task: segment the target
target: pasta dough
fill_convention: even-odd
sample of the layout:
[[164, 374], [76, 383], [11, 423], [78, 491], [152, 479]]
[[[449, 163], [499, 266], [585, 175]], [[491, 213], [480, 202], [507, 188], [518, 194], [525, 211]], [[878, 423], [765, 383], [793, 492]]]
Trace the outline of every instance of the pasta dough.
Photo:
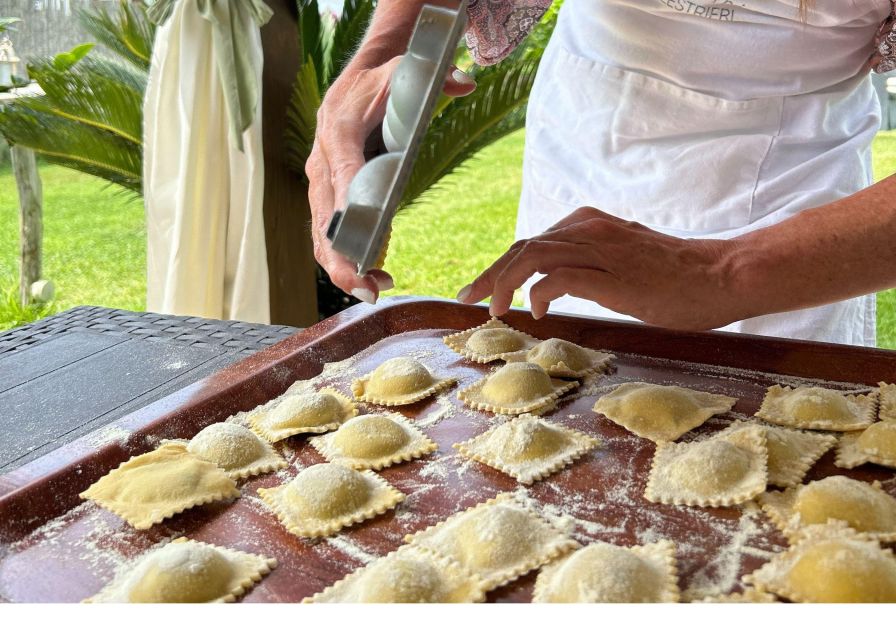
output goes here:
[[415, 459], [437, 450], [437, 445], [416, 428], [411, 421], [398, 414], [385, 415], [369, 414], [355, 417], [349, 420], [333, 433], [311, 439], [310, 443], [330, 462], [339, 462], [355, 469], [369, 469], [378, 470], [398, 463]]
[[846, 528], [817, 526], [809, 529], [801, 540], [788, 550], [776, 555], [767, 564], [743, 579], [763, 591], [768, 591], [795, 602], [822, 603], [869, 603], [896, 602], [896, 559], [890, 550], [881, 548], [879, 544]]
[[179, 538], [142, 556], [129, 571], [115, 579], [99, 593], [84, 602], [177, 603], [233, 602], [278, 565], [275, 559], [234, 550], [184, 538]]
[[759, 425], [727, 433], [722, 433], [702, 441], [685, 443], [658, 443], [645, 494], [648, 501], [666, 504], [697, 506], [728, 506], [742, 503], [756, 496], [766, 488], [767, 478], [767, 451], [764, 431]]
[[362, 401], [385, 406], [400, 406], [414, 403], [435, 394], [456, 382], [454, 378], [438, 379], [423, 365], [409, 357], [396, 357], [383, 362], [369, 375], [352, 382], [352, 390], [355, 398]]
[[586, 348], [565, 340], [555, 338], [551, 338], [541, 342], [529, 350], [525, 355], [526, 361], [537, 364], [546, 370], [550, 376], [561, 377], [583, 378], [589, 375], [607, 370], [615, 356], [611, 354]]
[[879, 411], [878, 416], [880, 421], [896, 421], [896, 384], [888, 384], [882, 382], [878, 384], [880, 388], [878, 393], [879, 399]]
[[304, 603], [472, 603], [485, 601], [481, 578], [469, 572], [457, 562], [443, 557], [426, 549], [407, 545], [386, 556], [375, 560], [310, 598], [305, 598]]
[[327, 463], [310, 466], [302, 471], [290, 482], [273, 488], [259, 488], [258, 492], [262, 499], [276, 514], [283, 525], [293, 534], [300, 537], [314, 537], [330, 535], [349, 525], [361, 522], [393, 508], [406, 497], [371, 471], [359, 471], [333, 463]]
[[679, 602], [679, 593], [673, 542], [665, 540], [656, 543], [628, 548], [600, 542], [595, 542], [541, 569], [535, 585], [533, 602], [556, 603], [642, 603]]
[[453, 445], [462, 455], [497, 469], [513, 477], [523, 484], [529, 484], [542, 479], [570, 464], [590, 450], [600, 445], [600, 441], [585, 434], [530, 415], [525, 415], [494, 426], [484, 433], [468, 441]]
[[483, 577], [485, 591], [496, 588], [578, 546], [576, 542], [555, 529], [532, 511], [518, 503], [511, 494], [505, 493], [451, 517], [444, 521], [422, 531], [406, 536], [406, 540], [414, 545], [426, 548], [457, 561], [469, 571]]
[[873, 463], [892, 468], [896, 468], [896, 421], [875, 423], [862, 432], [844, 434], [840, 440], [835, 464], [843, 468], [852, 468], [867, 463]]
[[878, 484], [873, 485], [843, 476], [830, 476], [783, 492], [771, 492], [762, 496], [760, 502], [772, 521], [792, 540], [799, 535], [800, 530], [810, 525], [824, 524], [830, 521], [840, 521], [858, 532], [867, 534], [883, 541], [896, 541], [896, 499], [882, 490]]
[[322, 433], [333, 430], [352, 416], [357, 415], [357, 408], [351, 400], [334, 389], [325, 388], [315, 392], [286, 393], [274, 407], [253, 413], [248, 419], [251, 429], [260, 436], [269, 442], [274, 443], [292, 436], [305, 433]]
[[480, 326], [444, 337], [443, 341], [450, 348], [473, 362], [486, 363], [507, 358], [513, 356], [524, 356], [527, 350], [537, 344], [538, 340], [520, 331], [513, 329], [497, 318], [490, 318], [487, 322]]
[[625, 383], [598, 399], [593, 410], [601, 414], [635, 434], [658, 443], [675, 440], [685, 433], [701, 425], [712, 416], [731, 410], [737, 400], [731, 397], [675, 386], [667, 386], [637, 382]]
[[539, 366], [531, 363], [509, 363], [488, 376], [459, 391], [458, 398], [473, 409], [488, 411], [498, 414], [517, 414], [543, 412], [556, 406], [556, 399], [579, 384], [574, 381], [567, 382], [553, 379]]
[[210, 425], [204, 428], [187, 443], [187, 451], [224, 469], [230, 476], [236, 480], [281, 469], [287, 466], [286, 461], [274, 451], [272, 447], [251, 431], [238, 424], [224, 422]]
[[771, 423], [797, 428], [836, 431], [851, 431], [864, 429], [872, 423], [876, 414], [876, 404], [874, 398], [868, 395], [848, 395], [829, 389], [818, 387], [803, 387], [793, 388], [776, 385], [769, 388], [756, 416]]
[[778, 427], [751, 421], [736, 421], [722, 434], [756, 426], [765, 431], [768, 456], [767, 468], [768, 472], [768, 484], [783, 487], [795, 486], [801, 483], [806, 473], [837, 441], [835, 436], [828, 434], [821, 434]]
[[137, 529], [145, 529], [189, 508], [216, 501], [239, 497], [240, 493], [233, 479], [215, 464], [204, 460], [188, 452], [183, 442], [165, 442], [156, 450], [130, 459], [100, 479], [79, 495], [82, 499], [93, 500], [102, 507], [121, 517]]

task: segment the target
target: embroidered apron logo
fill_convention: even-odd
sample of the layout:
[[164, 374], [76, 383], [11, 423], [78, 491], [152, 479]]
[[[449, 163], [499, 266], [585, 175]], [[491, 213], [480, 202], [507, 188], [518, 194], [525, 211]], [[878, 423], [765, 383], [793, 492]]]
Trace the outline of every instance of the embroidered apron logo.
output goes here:
[[729, 0], [717, 4], [705, 5], [693, 2], [689, 0], [659, 0], [660, 3], [675, 11], [693, 15], [697, 17], [722, 21], [731, 21], [734, 19], [735, 11], [734, 1]]

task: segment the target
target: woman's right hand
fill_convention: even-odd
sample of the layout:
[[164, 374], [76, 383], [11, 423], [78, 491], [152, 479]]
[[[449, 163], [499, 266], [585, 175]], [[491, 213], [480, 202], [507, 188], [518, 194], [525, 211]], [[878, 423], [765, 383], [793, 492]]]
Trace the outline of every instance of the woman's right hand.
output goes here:
[[[334, 250], [325, 235], [334, 211], [345, 207], [349, 183], [365, 162], [363, 153], [365, 141], [385, 117], [391, 76], [402, 56], [395, 56], [379, 66], [363, 67], [349, 64], [329, 89], [318, 112], [314, 145], [305, 166], [308, 179], [312, 221], [311, 229], [315, 258], [329, 275], [334, 284], [344, 291], [368, 303], [375, 302], [379, 292], [394, 287], [391, 276], [383, 270], [372, 270], [362, 277], [357, 274], [356, 265]], [[467, 95], [475, 89], [475, 81], [451, 66], [444, 88], [445, 94], [455, 97]]]

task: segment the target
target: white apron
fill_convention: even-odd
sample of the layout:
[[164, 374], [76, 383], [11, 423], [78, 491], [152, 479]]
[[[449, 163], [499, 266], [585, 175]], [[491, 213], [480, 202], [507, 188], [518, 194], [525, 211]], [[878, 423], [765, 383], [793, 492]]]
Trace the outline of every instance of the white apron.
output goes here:
[[[684, 0], [566, 0], [538, 73], [528, 108], [522, 196], [516, 238], [531, 238], [581, 206], [591, 206], [673, 236], [695, 238], [731, 238], [781, 221], [801, 211], [845, 197], [871, 184], [870, 144], [879, 126], [879, 105], [865, 67], [875, 32], [892, 8], [889, 0], [816, 0], [806, 23], [798, 21], [798, 0], [760, 0], [702, 5]], [[875, 297], [871, 295], [821, 307], [748, 319], [728, 326], [724, 330], [869, 346], [875, 345]], [[554, 311], [612, 318], [632, 319], [585, 300], [565, 296], [551, 304]]]
[[[170, 17], [159, 27], [156, 37], [144, 107], [144, 188], [148, 243], [147, 262], [147, 311], [264, 323], [269, 323], [269, 289], [263, 217], [264, 176], [260, 101], [253, 122], [242, 136], [243, 152], [230, 142], [230, 124], [217, 63], [211, 23], [200, 15], [195, 0], [177, 1]], [[258, 26], [250, 21], [244, 27], [250, 34], [256, 78], [260, 87], [262, 68], [262, 50]]]

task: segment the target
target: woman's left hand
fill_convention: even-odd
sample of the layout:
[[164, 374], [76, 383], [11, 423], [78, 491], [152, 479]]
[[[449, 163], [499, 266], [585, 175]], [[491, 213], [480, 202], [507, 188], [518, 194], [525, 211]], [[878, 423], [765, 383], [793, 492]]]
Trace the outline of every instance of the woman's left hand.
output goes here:
[[681, 239], [659, 233], [637, 223], [622, 220], [593, 208], [583, 206], [538, 236], [516, 242], [508, 251], [458, 294], [459, 302], [474, 303], [491, 296], [490, 314], [498, 317], [508, 311], [515, 291], [537, 272], [546, 275], [529, 290], [532, 315], [538, 319], [547, 313], [550, 302], [566, 294], [595, 301], [605, 307], [655, 325], [682, 330], [704, 330], [720, 327], [744, 317], [745, 302], [735, 289], [730, 247], [734, 241]]

